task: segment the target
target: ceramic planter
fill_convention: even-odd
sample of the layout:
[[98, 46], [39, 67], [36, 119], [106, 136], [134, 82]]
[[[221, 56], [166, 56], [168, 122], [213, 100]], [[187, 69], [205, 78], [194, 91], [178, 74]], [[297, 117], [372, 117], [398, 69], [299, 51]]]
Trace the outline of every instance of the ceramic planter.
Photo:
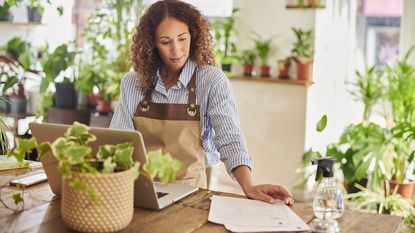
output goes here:
[[37, 23], [41, 22], [42, 18], [42, 14], [41, 16], [38, 12], [38, 8], [36, 7], [27, 7], [28, 19], [29, 22], [39, 22]]
[[398, 193], [403, 197], [407, 199], [411, 199], [412, 197], [413, 192], [415, 183], [414, 181], [404, 181], [404, 182], [396, 180], [389, 180], [390, 192], [393, 192], [396, 186], [398, 185], [397, 193]]
[[266, 65], [262, 65], [260, 68], [260, 76], [263, 77], [270, 77], [270, 66]]
[[244, 70], [243, 73], [244, 76], [252, 76], [254, 66], [252, 65], [254, 64], [244, 64], [243, 67]]
[[63, 222], [76, 231], [87, 232], [113, 232], [118, 231], [128, 226], [132, 219], [134, 210], [133, 206], [134, 202], [134, 181], [131, 174], [132, 168], [125, 171], [107, 174], [101, 174], [98, 176], [84, 173], [72, 172], [73, 178], [79, 178], [86, 186], [91, 188], [101, 196], [101, 203], [96, 203], [89, 200], [87, 194], [70, 188], [68, 179], [63, 179], [61, 211]]
[[111, 105], [111, 101], [109, 100], [98, 100], [97, 103], [96, 110], [101, 113], [108, 113], [112, 111]]
[[312, 80], [312, 62], [305, 63], [297, 62], [297, 79], [300, 80]]
[[58, 108], [70, 108], [72, 109], [76, 107], [77, 103], [77, 97], [75, 89], [73, 83], [65, 82], [63, 83], [57, 83], [55, 84], [56, 90], [55, 97], [54, 95], [55, 102], [55, 106]]
[[27, 100], [24, 98], [9, 97], [10, 105], [10, 114], [22, 114], [26, 113], [27, 105]]

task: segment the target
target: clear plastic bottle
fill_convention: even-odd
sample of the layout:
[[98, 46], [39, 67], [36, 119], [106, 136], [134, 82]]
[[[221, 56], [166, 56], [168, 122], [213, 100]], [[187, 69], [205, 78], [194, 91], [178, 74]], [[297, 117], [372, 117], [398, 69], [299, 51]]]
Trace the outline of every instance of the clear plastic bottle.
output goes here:
[[343, 214], [344, 210], [343, 195], [340, 188], [337, 183], [333, 177], [323, 177], [323, 178], [316, 191], [313, 202], [313, 211], [315, 216], [320, 219], [335, 219], [340, 218]]

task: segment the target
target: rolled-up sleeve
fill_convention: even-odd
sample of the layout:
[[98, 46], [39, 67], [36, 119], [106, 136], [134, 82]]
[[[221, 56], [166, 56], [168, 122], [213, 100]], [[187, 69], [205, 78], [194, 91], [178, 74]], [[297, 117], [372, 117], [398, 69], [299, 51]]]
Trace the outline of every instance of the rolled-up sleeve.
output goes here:
[[127, 101], [131, 101], [131, 96], [128, 96], [129, 92], [131, 95], [131, 84], [127, 81], [132, 78], [127, 75], [122, 80], [120, 86], [120, 96], [119, 101], [112, 119], [110, 124], [110, 128], [122, 129], [127, 130], [134, 130], [133, 118], [134, 114], [129, 110], [128, 105], [129, 107], [129, 102]]
[[228, 173], [233, 177], [232, 170], [238, 166], [243, 165], [247, 165], [252, 171], [253, 167], [253, 162], [248, 153], [246, 142], [241, 130], [236, 105], [231, 87], [229, 81], [226, 77], [222, 77], [216, 81], [212, 86], [209, 95], [207, 110], [207, 115], [211, 122], [215, 133], [214, 144], [220, 154], [220, 159], [225, 165]]

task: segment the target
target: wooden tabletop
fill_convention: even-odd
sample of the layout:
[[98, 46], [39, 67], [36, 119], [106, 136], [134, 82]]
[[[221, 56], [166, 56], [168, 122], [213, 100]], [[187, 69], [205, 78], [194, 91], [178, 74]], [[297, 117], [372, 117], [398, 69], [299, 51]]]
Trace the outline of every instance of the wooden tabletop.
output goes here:
[[[226, 196], [241, 197], [239, 195], [205, 190], [199, 190], [199, 191], [172, 205], [160, 211], [155, 211], [137, 208], [134, 211], [133, 219], [128, 227], [121, 232], [140, 232], [147, 233], [176, 232], [180, 233], [191, 232], [218, 233], [227, 232], [223, 226], [207, 222], [210, 205], [210, 198], [213, 194], [217, 195]], [[69, 228], [64, 225], [60, 213], [60, 198], [52, 193], [47, 182], [27, 188], [25, 192], [26, 208], [23, 212], [15, 212], [0, 206], [0, 232], [72, 232]], [[346, 210], [344, 214], [338, 221], [340, 226], [341, 232], [352, 233], [363, 232], [368, 233], [372, 232], [381, 233], [398, 233], [403, 225], [403, 219], [400, 217], [359, 212], [351, 210]], [[307, 204], [296, 203], [292, 209], [307, 223], [313, 219], [313, 214], [311, 206]], [[1, 191], [1, 197], [6, 199], [11, 197], [17, 190], [13, 187], [3, 187]], [[0, 171], [1, 182], [4, 183], [8, 177], [3, 175]]]

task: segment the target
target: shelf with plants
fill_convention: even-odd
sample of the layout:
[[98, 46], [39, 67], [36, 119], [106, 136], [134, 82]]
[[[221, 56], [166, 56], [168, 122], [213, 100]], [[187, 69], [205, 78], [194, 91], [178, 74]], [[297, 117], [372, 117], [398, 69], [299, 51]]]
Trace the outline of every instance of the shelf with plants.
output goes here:
[[46, 25], [39, 22], [21, 22], [5, 21], [0, 21], [0, 26], [4, 25], [7, 26], [17, 26], [28, 27], [39, 26], [43, 26]]
[[314, 83], [310, 80], [306, 80], [286, 79], [280, 79], [276, 77], [266, 78], [257, 77], [239, 76], [232, 76], [231, 75], [230, 80], [239, 80], [251, 82], [265, 82], [281, 84], [296, 85], [305, 86], [307, 87], [313, 84]]

